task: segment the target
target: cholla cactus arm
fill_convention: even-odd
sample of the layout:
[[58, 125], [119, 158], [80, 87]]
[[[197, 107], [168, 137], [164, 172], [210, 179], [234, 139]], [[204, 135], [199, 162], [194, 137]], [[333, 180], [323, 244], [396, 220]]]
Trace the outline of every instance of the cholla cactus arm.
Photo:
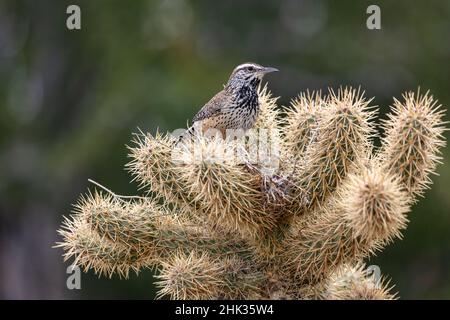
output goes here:
[[157, 277], [158, 281], [156, 285], [162, 288], [159, 292], [159, 296], [168, 296], [174, 299], [245, 299], [259, 294], [261, 283], [265, 279], [255, 266], [252, 266], [237, 256], [232, 256], [222, 259], [217, 259], [206, 253], [200, 253], [195, 250], [189, 253], [175, 251], [173, 255], [163, 263], [160, 273]]
[[[257, 162], [261, 172], [268, 178], [278, 172], [279, 174], [279, 169], [282, 164], [281, 159], [281, 147], [282, 143], [281, 130], [281, 115], [278, 109], [277, 102], [278, 98], [273, 96], [268, 90], [266, 85], [259, 91], [260, 107], [259, 115], [253, 129], [248, 133], [249, 139], [247, 144], [249, 149], [250, 157], [250, 161]], [[278, 199], [272, 199], [276, 201]]]
[[318, 211], [313, 218], [306, 222], [297, 219], [285, 241], [282, 260], [288, 262], [287, 270], [291, 270], [294, 278], [311, 283], [319, 282], [340, 265], [352, 262], [376, 250], [380, 245], [400, 236], [400, 232], [406, 225], [406, 214], [409, 208], [406, 204], [407, 198], [406, 193], [402, 192], [397, 181], [379, 168], [375, 167], [370, 169], [360, 168], [362, 172], [350, 175], [334, 199], [330, 199], [329, 203]]
[[283, 146], [283, 154], [286, 161], [292, 162], [291, 156], [295, 156], [295, 161], [300, 161], [304, 158], [307, 148], [313, 140], [313, 134], [317, 129], [318, 122], [321, 117], [320, 115], [325, 104], [321, 92], [314, 92], [302, 93], [295, 99], [291, 102], [291, 108], [286, 108], [285, 111], [287, 116], [285, 120], [285, 126], [283, 129], [284, 138], [285, 142]]
[[138, 252], [134, 248], [128, 247], [120, 243], [115, 243], [102, 237], [97, 233], [93, 231], [86, 221], [79, 216], [76, 216], [71, 219], [66, 219], [59, 233], [63, 238], [63, 242], [58, 243], [56, 247], [61, 247], [65, 250], [64, 261], [74, 257], [75, 261], [71, 264], [83, 267], [85, 271], [93, 269], [96, 274], [110, 277], [114, 274], [127, 278], [130, 271], [138, 272], [141, 268], [149, 266], [153, 264], [147, 252]]
[[83, 217], [92, 229], [102, 236], [116, 243], [121, 243], [126, 246], [133, 247], [137, 249], [151, 246], [156, 236], [158, 223], [164, 216], [165, 212], [150, 198], [141, 201], [127, 202], [121, 200], [111, 195], [105, 195], [97, 191], [82, 198], [76, 207], [79, 215]]
[[208, 229], [200, 222], [186, 219], [184, 214], [178, 214], [156, 203], [154, 199], [148, 198], [142, 201], [124, 202], [116, 198], [95, 193], [95, 195], [84, 199], [79, 206], [79, 210], [93, 230], [97, 231], [100, 235], [109, 239], [114, 242], [119, 242], [129, 247], [133, 247], [137, 250], [153, 248], [154, 260], [159, 256], [168, 257], [174, 249], [181, 248], [188, 251], [191, 247], [198, 247], [211, 252], [234, 253], [238, 251], [246, 252], [246, 248], [244, 243], [225, 234], [217, 234]]
[[[287, 113], [289, 121], [306, 127], [298, 128], [291, 135], [287, 135], [287, 145], [294, 146], [299, 140], [305, 149], [305, 130], [311, 132], [311, 142], [307, 144], [304, 157], [304, 163], [300, 163], [300, 168], [296, 172], [296, 179], [302, 190], [305, 190], [309, 199], [309, 209], [313, 208], [317, 205], [323, 204], [327, 197], [332, 194], [347, 175], [358, 164], [367, 160], [367, 150], [373, 130], [370, 120], [374, 117], [374, 112], [369, 106], [370, 100], [366, 100], [360, 91], [350, 88], [344, 88], [336, 92], [330, 91], [330, 96], [324, 101], [317, 96], [312, 100], [315, 104], [324, 105], [317, 113], [312, 116], [311, 112], [304, 112], [304, 116], [317, 118], [317, 122], [311, 127], [310, 121], [305, 120], [299, 124], [298, 112]], [[296, 137], [295, 133], [301, 135]]]
[[409, 92], [403, 95], [403, 103], [395, 98], [392, 112], [387, 120], [384, 124], [386, 135], [383, 142], [383, 146], [380, 156], [384, 168], [394, 174], [399, 175], [402, 183], [404, 187], [413, 199], [417, 196], [423, 195], [424, 190], [431, 184], [430, 174], [435, 173], [435, 169], [440, 160], [440, 150], [445, 144], [443, 133], [445, 129], [443, 119], [444, 111], [438, 103], [429, 93], [422, 94], [418, 91], [416, 94]]
[[174, 250], [189, 252], [192, 248], [197, 248], [207, 252], [216, 257], [225, 257], [229, 254], [247, 256], [253, 253], [246, 244], [226, 234], [216, 234], [205, 228], [199, 223], [194, 223], [161, 207], [150, 198], [141, 201], [125, 202], [116, 197], [95, 192], [81, 199], [76, 207], [75, 215], [65, 221], [64, 227], [60, 232], [64, 239], [60, 246], [66, 250], [66, 257], [76, 256], [76, 263], [88, 269], [92, 267], [97, 274], [111, 276], [115, 271], [121, 276], [127, 277], [130, 269], [138, 272], [140, 268], [156, 266], [173, 254]]
[[264, 209], [265, 198], [260, 189], [260, 177], [251, 172], [247, 166], [247, 158], [245, 152], [241, 153], [234, 143], [218, 139], [207, 140], [199, 139], [192, 145], [187, 145], [185, 151], [180, 153], [180, 176], [186, 185], [190, 185], [189, 194], [196, 202], [201, 204], [201, 209], [194, 214], [204, 215], [199, 217], [207, 220], [213, 225], [217, 225], [229, 231], [237, 232], [241, 237], [253, 239], [272, 228], [276, 222], [269, 211]]
[[169, 134], [165, 135], [157, 133], [154, 138], [151, 134], [146, 135], [142, 134], [135, 137], [134, 142], [134, 146], [129, 147], [130, 153], [129, 157], [133, 159], [127, 165], [128, 170], [133, 174], [135, 179], [139, 182], [141, 187], [148, 188], [149, 192], [153, 192], [158, 196], [163, 197], [166, 202], [171, 203], [178, 207], [190, 207], [195, 206], [188, 194], [188, 186], [184, 185], [179, 178], [180, 173], [174, 163], [173, 158], [174, 154], [173, 149], [176, 139]]
[[258, 118], [254, 126], [256, 128], [264, 128], [271, 129], [276, 131], [280, 131], [280, 125], [281, 121], [280, 116], [278, 109], [277, 102], [278, 98], [272, 96], [266, 85], [259, 90], [260, 108]]
[[161, 288], [158, 294], [161, 297], [167, 295], [173, 299], [212, 299], [217, 298], [226, 285], [225, 281], [223, 280], [226, 276], [225, 269], [222, 264], [216, 261], [206, 254], [193, 251], [189, 254], [176, 251], [167, 261], [163, 262], [161, 273], [156, 278], [160, 280], [155, 284]]

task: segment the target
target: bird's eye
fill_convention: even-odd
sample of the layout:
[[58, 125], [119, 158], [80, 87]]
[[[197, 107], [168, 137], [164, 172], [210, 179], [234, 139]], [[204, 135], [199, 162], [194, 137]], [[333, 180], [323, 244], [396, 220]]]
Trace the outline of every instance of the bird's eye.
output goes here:
[[250, 66], [246, 68], [248, 69], [246, 70], [250, 71], [254, 71], [255, 70], [254, 67]]

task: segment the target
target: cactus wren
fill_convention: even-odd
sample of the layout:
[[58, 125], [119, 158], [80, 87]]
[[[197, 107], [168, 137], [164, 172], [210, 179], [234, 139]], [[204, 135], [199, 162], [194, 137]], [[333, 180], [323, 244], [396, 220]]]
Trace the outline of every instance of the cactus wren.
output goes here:
[[270, 72], [279, 71], [275, 68], [269, 67], [264, 67], [255, 63], [244, 63], [235, 68], [223, 90], [218, 93], [207, 103], [202, 108], [193, 118], [193, 124], [188, 130], [190, 136], [197, 127], [204, 133], [210, 129], [219, 130], [224, 138], [227, 129], [241, 129], [245, 131], [251, 128], [254, 124], [258, 115], [260, 106], [259, 104], [258, 87], [264, 75]]

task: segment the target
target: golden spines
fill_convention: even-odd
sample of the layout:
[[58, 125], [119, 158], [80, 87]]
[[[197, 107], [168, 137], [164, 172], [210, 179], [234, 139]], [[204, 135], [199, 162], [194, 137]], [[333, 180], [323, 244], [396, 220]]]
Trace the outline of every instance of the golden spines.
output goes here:
[[180, 176], [186, 185], [190, 185], [189, 195], [193, 197], [196, 202], [200, 203], [201, 209], [198, 214], [212, 224], [237, 233], [246, 238], [255, 238], [262, 232], [269, 230], [274, 226], [274, 218], [270, 211], [265, 210], [266, 199], [260, 188], [261, 177], [250, 169], [251, 165], [247, 160], [246, 151], [238, 144], [220, 139], [202, 138], [198, 139], [193, 147], [187, 146], [186, 151], [179, 161], [183, 166], [184, 170]]
[[192, 247], [196, 247], [215, 256], [225, 256], [237, 252], [244, 256], [250, 254], [250, 249], [243, 242], [223, 234], [216, 234], [204, 227], [201, 223], [188, 220], [182, 215], [178, 215], [164, 209], [150, 198], [128, 202], [114, 196], [96, 192], [81, 198], [71, 219], [66, 219], [64, 227], [60, 232], [64, 240], [59, 246], [65, 248], [67, 257], [74, 256], [77, 263], [86, 268], [93, 268], [95, 272], [109, 276], [115, 271], [124, 276], [128, 276], [129, 269], [138, 271], [140, 267], [152, 267], [159, 264], [170, 256], [174, 250], [190, 251]]
[[341, 196], [341, 204], [344, 215], [343, 218], [354, 231], [354, 236], [358, 238], [363, 239], [368, 243], [375, 241], [389, 242], [394, 238], [401, 238], [401, 231], [406, 228], [408, 220], [406, 214], [409, 210], [407, 193], [401, 190], [401, 186], [397, 178], [388, 173], [383, 172], [382, 169], [374, 168], [376, 169], [362, 169], [359, 175], [350, 175]]
[[[310, 98], [314, 103], [324, 107], [313, 117], [317, 118], [316, 124], [310, 124], [309, 121], [304, 121], [303, 125], [307, 125], [307, 131], [312, 131], [309, 138], [300, 130], [296, 131], [302, 134], [297, 141], [302, 141], [301, 145], [303, 149], [307, 145], [303, 159], [300, 163], [295, 177], [296, 181], [306, 192], [309, 199], [309, 208], [313, 208], [317, 205], [323, 204], [328, 196], [332, 194], [347, 175], [350, 172], [366, 161], [368, 155], [367, 151], [373, 131], [371, 120], [375, 113], [369, 106], [370, 101], [364, 97], [364, 93], [352, 88], [340, 88], [337, 93], [330, 90], [329, 96], [323, 101], [318, 96]], [[294, 136], [290, 136], [291, 145], [296, 141]], [[311, 112], [306, 112], [305, 116], [312, 117]], [[308, 138], [312, 141], [307, 142]]]
[[280, 126], [280, 113], [278, 110], [277, 102], [278, 98], [273, 96], [268, 90], [267, 85], [259, 89], [259, 96], [260, 108], [257, 120], [253, 128], [247, 134], [248, 138], [246, 144], [249, 155], [252, 162], [257, 163], [259, 168], [267, 175], [272, 175], [278, 172], [280, 167], [280, 157], [282, 141]]
[[440, 150], [445, 144], [443, 133], [445, 129], [443, 119], [444, 111], [438, 103], [429, 92], [422, 94], [418, 90], [417, 93], [410, 92], [403, 94], [403, 102], [395, 99], [392, 110], [384, 124], [385, 134], [382, 150], [379, 156], [384, 169], [399, 176], [403, 186], [411, 196], [412, 200], [417, 196], [423, 195], [424, 190], [431, 184], [430, 174], [435, 173], [435, 169], [440, 160]]
[[286, 116], [284, 120], [282, 131], [283, 135], [283, 141], [281, 150], [282, 166], [283, 171], [290, 181], [289, 192], [290, 210], [293, 214], [301, 212], [311, 203], [308, 193], [311, 191], [306, 188], [306, 184], [301, 182], [300, 175], [304, 173], [306, 169], [306, 151], [313, 141], [317, 131], [318, 124], [325, 101], [320, 92], [308, 92], [300, 94], [297, 98], [292, 101], [290, 108], [285, 108], [284, 111]]
[[154, 262], [147, 248], [140, 250], [106, 239], [91, 229], [91, 226], [80, 216], [76, 216], [65, 220], [62, 227], [58, 232], [63, 238], [63, 242], [57, 243], [57, 247], [61, 247], [65, 250], [64, 257], [65, 261], [73, 257], [74, 259], [73, 265], [80, 266], [86, 271], [92, 269], [96, 274], [110, 277], [114, 274], [127, 278], [131, 270], [138, 273], [141, 268], [154, 266]]
[[157, 205], [151, 198], [131, 202], [127, 202], [108, 194], [106, 195], [96, 191], [92, 194], [82, 197], [76, 206], [76, 210], [79, 215], [83, 216], [92, 229], [102, 236], [114, 242], [138, 249], [142, 247], [147, 247], [152, 246], [155, 236], [158, 231], [158, 223], [165, 213]]
[[266, 128], [273, 129], [278, 131], [280, 123], [280, 115], [278, 109], [277, 103], [278, 97], [273, 97], [268, 89], [266, 84], [265, 86], [259, 89], [259, 95], [260, 109], [258, 117], [254, 126], [256, 128]]
[[225, 286], [224, 278], [226, 276], [224, 267], [216, 260], [205, 253], [200, 253], [193, 251], [189, 254], [179, 252], [171, 256], [168, 260], [163, 262], [160, 274], [155, 277], [158, 279], [156, 285], [161, 288], [158, 293], [158, 297], [168, 296], [172, 299], [180, 300], [193, 299], [195, 300], [202, 299], [212, 299], [216, 298], [220, 295], [222, 287]]
[[401, 230], [405, 228], [407, 220], [406, 215], [409, 209], [406, 194], [400, 190], [400, 186], [393, 177], [379, 168], [375, 167], [368, 169], [362, 169], [362, 172], [350, 175], [345, 183], [333, 199], [320, 209], [307, 221], [297, 219], [294, 223], [289, 234], [285, 240], [282, 259], [287, 262], [287, 268], [292, 270], [294, 277], [311, 282], [318, 282], [340, 265], [350, 263], [372, 253], [396, 237], [400, 237]]
[[157, 286], [161, 288], [158, 293], [158, 297], [168, 296], [172, 299], [192, 299], [196, 300], [201, 299], [243, 299], [250, 296], [255, 296], [258, 290], [256, 282], [261, 281], [257, 273], [251, 271], [242, 260], [235, 256], [226, 257], [222, 259], [215, 258], [206, 253], [194, 250], [189, 253], [181, 252], [176, 252], [170, 258], [163, 262], [160, 272], [156, 277], [158, 279]]
[[342, 218], [342, 213], [338, 212], [335, 208], [326, 208], [324, 207], [310, 219], [303, 221], [299, 219], [295, 219], [283, 243], [282, 249], [279, 254], [280, 264], [284, 265], [288, 277], [300, 282], [304, 281], [314, 284], [322, 279], [337, 266], [341, 263], [354, 260], [359, 256], [361, 252], [360, 248], [366, 245], [360, 239], [353, 237], [353, 230], [346, 225]]
[[136, 135], [133, 147], [129, 147], [130, 152], [129, 157], [133, 159], [127, 165], [128, 170], [133, 174], [135, 179], [140, 183], [141, 187], [148, 188], [150, 192], [155, 192], [158, 197], [162, 197], [167, 201], [179, 207], [189, 205], [191, 201], [187, 194], [187, 187], [180, 182], [178, 169], [173, 160], [176, 149], [176, 139], [168, 134], [164, 135], [158, 133], [154, 136], [149, 134], [145, 135]]
[[292, 155], [296, 161], [300, 161], [305, 155], [307, 148], [312, 141], [313, 135], [317, 128], [318, 122], [321, 117], [321, 113], [326, 102], [322, 96], [321, 92], [309, 92], [302, 93], [295, 99], [291, 103], [291, 108], [285, 110], [287, 116], [285, 120], [285, 125], [283, 129], [284, 139], [285, 142], [283, 146], [284, 157], [291, 162]]

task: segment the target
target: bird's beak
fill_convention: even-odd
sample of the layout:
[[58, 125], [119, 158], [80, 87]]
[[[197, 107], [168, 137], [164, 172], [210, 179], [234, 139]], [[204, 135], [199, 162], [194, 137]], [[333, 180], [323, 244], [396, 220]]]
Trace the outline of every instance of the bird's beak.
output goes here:
[[262, 73], [266, 74], [267, 73], [275, 72], [279, 71], [278, 69], [271, 67], [264, 67], [262, 71]]

